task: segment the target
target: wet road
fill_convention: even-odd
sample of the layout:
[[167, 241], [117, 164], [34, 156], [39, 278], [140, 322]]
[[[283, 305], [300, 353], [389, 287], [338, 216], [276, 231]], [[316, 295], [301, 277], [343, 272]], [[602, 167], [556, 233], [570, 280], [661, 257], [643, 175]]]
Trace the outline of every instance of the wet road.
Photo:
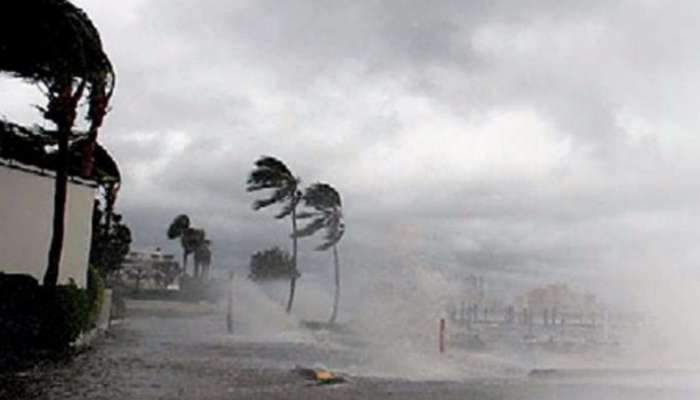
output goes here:
[[111, 332], [72, 359], [13, 374], [0, 374], [0, 399], [181, 399], [345, 399], [597, 399], [673, 399], [697, 398], [697, 389], [670, 384], [661, 386], [628, 380], [620, 383], [608, 380], [544, 379], [520, 378], [504, 380], [483, 379], [457, 382], [427, 382], [351, 377], [348, 383], [332, 386], [315, 386], [291, 370], [296, 364], [309, 365], [322, 360], [333, 364], [356, 362], [352, 355], [304, 341], [256, 341], [254, 337], [225, 335], [222, 313], [212, 306], [153, 302], [129, 302], [129, 319], [114, 327]]

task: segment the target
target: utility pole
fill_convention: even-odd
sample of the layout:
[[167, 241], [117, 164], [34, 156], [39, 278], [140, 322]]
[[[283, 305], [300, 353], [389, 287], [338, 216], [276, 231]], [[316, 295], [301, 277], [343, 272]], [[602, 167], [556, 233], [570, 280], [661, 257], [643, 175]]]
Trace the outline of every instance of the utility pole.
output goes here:
[[227, 331], [229, 334], [233, 334], [233, 320], [232, 316], [233, 294], [233, 290], [234, 274], [233, 269], [230, 270], [229, 279], [227, 302], [227, 318], [226, 316]]

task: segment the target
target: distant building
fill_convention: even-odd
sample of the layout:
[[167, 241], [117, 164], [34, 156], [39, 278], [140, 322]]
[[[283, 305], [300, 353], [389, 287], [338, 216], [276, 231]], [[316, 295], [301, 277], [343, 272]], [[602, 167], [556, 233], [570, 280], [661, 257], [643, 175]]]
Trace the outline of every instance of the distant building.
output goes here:
[[163, 253], [160, 247], [140, 250], [132, 250], [125, 258], [122, 265], [121, 273], [121, 277], [123, 281], [132, 286], [140, 288], [164, 288], [172, 284], [180, 272], [180, 266], [173, 254]]
[[594, 295], [578, 292], [570, 288], [567, 284], [558, 283], [532, 289], [517, 297], [515, 302], [517, 306], [531, 310], [534, 312], [539, 310], [543, 311], [556, 309], [558, 312], [571, 313], [581, 313], [585, 314], [597, 312], [600, 308]]

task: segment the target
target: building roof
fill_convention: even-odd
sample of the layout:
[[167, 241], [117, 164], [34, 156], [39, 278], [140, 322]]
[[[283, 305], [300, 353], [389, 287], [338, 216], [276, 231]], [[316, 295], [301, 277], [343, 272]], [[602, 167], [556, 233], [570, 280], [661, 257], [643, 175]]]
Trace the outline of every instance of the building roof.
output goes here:
[[[42, 171], [54, 172], [56, 163], [56, 152], [51, 150], [55, 145], [54, 132], [38, 127], [28, 128], [6, 121], [0, 120], [0, 159], [9, 160], [23, 165], [37, 168]], [[93, 155], [94, 159], [93, 171], [89, 177], [81, 177], [82, 148], [87, 141], [86, 135], [81, 135], [81, 137], [70, 144], [70, 158], [68, 172], [68, 176], [91, 181], [103, 185], [121, 182], [121, 175], [117, 163], [104, 147], [96, 143]]]

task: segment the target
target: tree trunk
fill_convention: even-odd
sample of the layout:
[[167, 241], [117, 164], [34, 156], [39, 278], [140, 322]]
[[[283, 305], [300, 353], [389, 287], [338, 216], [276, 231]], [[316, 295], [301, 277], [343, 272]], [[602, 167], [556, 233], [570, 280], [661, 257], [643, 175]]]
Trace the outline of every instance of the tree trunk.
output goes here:
[[331, 324], [335, 324], [337, 318], [340, 294], [340, 271], [338, 255], [337, 249], [337, 245], [334, 245], [333, 248], [334, 265], [335, 275], [335, 291], [333, 307], [331, 316], [329, 321]]
[[182, 270], [183, 275], [186, 275], [187, 269], [187, 260], [188, 256], [186, 250], [183, 249], [183, 265], [182, 263], [183, 272]]
[[227, 324], [227, 333], [232, 334], [234, 329], [233, 324], [233, 315], [232, 317], [233, 309], [233, 293], [234, 273], [232, 269], [229, 274], [230, 274], [230, 279], [228, 283], [227, 310], [227, 316], [226, 320]]
[[83, 80], [73, 94], [72, 89], [72, 83], [69, 79], [55, 85], [51, 90], [54, 92], [49, 102], [45, 116], [57, 125], [57, 134], [58, 150], [56, 160], [56, 175], [55, 179], [53, 229], [48, 258], [48, 263], [43, 282], [44, 286], [53, 287], [57, 285], [64, 239], [65, 223], [65, 213], [67, 194], [67, 177], [69, 158], [69, 141], [76, 114], [75, 110], [85, 88], [86, 84]]
[[286, 311], [288, 314], [291, 313], [294, 297], [297, 275], [297, 239], [296, 234], [297, 230], [296, 215], [296, 205], [292, 209], [291, 215], [293, 232], [292, 237], [293, 244], [292, 261], [292, 269], [290, 279], [290, 292], [287, 306]]
[[48, 265], [43, 280], [44, 286], [53, 287], [57, 285], [64, 238], [65, 224], [65, 214], [67, 195], [67, 171], [69, 156], [68, 146], [69, 130], [64, 126], [59, 129], [58, 136], [58, 147], [54, 195], [54, 205], [53, 230], [48, 257]]
[[105, 190], [106, 190], [105, 197], [105, 225], [107, 226], [107, 230], [109, 231], [113, 217], [114, 213], [115, 193], [115, 183], [110, 183]]

